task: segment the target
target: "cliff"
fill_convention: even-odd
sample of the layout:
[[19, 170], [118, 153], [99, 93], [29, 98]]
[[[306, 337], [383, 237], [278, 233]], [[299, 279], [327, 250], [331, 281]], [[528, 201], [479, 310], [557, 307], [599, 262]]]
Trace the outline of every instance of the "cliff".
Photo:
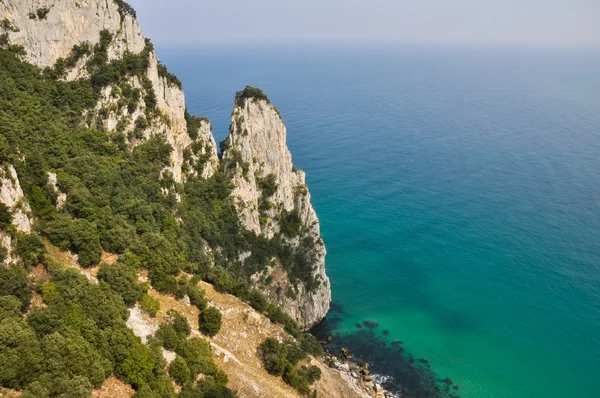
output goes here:
[[[0, 168], [0, 202], [8, 207], [12, 215], [11, 223], [15, 231], [23, 233], [30, 233], [32, 228], [30, 217], [31, 210], [26, 200], [18, 178], [17, 172], [11, 164]], [[4, 260], [4, 267], [16, 260], [13, 244], [13, 234], [5, 231], [0, 231], [0, 242], [3, 248], [6, 250], [7, 254]]]
[[[150, 43], [145, 39], [135, 18], [135, 12], [122, 1], [74, 0], [51, 1], [45, 0], [8, 0], [0, 2], [0, 14], [5, 22], [0, 30], [10, 45], [22, 46], [24, 50], [23, 59], [41, 68], [56, 67], [57, 63], [61, 64], [61, 78], [69, 81], [89, 77], [93, 64], [89, 62], [101, 51], [108, 62], [122, 60], [135, 54], [144, 57], [143, 73], [128, 73], [120, 82], [110, 82], [102, 88], [100, 100], [95, 108], [94, 121], [100, 123], [109, 130], [116, 130], [127, 135], [131, 145], [135, 145], [142, 138], [146, 139], [153, 135], [164, 134], [172, 148], [171, 165], [165, 170], [170, 172], [177, 183], [184, 179], [184, 153], [192, 147], [202, 147], [194, 154], [210, 153], [203, 169], [204, 178], [213, 174], [218, 162], [216, 145], [208, 123], [190, 135], [186, 118], [185, 98], [180, 84], [160, 63]], [[149, 104], [149, 98], [156, 104]]]
[[[279, 112], [260, 90], [248, 87], [238, 94], [233, 112], [229, 136], [223, 145], [223, 157], [226, 171], [231, 174], [234, 185], [233, 194], [242, 224], [249, 230], [270, 239], [278, 238], [293, 250], [293, 260], [286, 264], [276, 260], [265, 270], [254, 275], [253, 279], [259, 284], [270, 299], [280, 305], [305, 328], [309, 328], [324, 318], [329, 309], [331, 294], [329, 280], [325, 272], [325, 247], [320, 235], [319, 221], [310, 201], [310, 193], [305, 182], [305, 174], [293, 166], [290, 152], [286, 142], [286, 128]], [[273, 282], [268, 284], [263, 282], [270, 277]]]
[[[9, 211], [0, 233], [6, 267], [0, 267], [0, 304], [11, 310], [0, 321], [0, 328], [15, 328], [38, 347], [41, 354], [31, 358], [32, 365], [13, 361], [7, 367], [20, 375], [23, 365], [35, 370], [25, 378], [8, 377], [0, 371], [0, 386], [23, 390], [25, 396], [57, 396], [60, 388], [79, 383], [82, 391], [97, 389], [109, 373], [139, 392], [172, 388], [168, 366], [150, 352], [158, 347], [139, 343], [127, 328], [127, 307], [140, 307], [148, 295], [179, 302], [193, 297], [201, 314], [204, 297], [196, 288], [198, 279], [213, 283], [215, 291], [205, 285], [216, 301], [223, 299], [220, 309], [227, 321], [228, 337], [222, 343], [234, 348], [246, 316], [259, 319], [268, 329], [256, 328], [251, 346], [239, 348], [246, 359], [238, 369], [224, 358], [221, 364], [241, 391], [260, 384], [258, 397], [275, 379], [289, 397], [315, 383], [315, 370], [306, 365], [286, 368], [289, 379], [266, 376], [257, 350], [264, 337], [272, 335], [299, 346], [306, 330], [325, 317], [332, 297], [325, 269], [325, 248], [303, 171], [295, 169], [286, 141], [286, 129], [279, 113], [262, 91], [248, 87], [236, 95], [231, 128], [219, 155], [209, 120], [188, 113], [181, 82], [159, 62], [151, 42], [143, 37], [133, 10], [123, 0], [0, 0], [0, 199]], [[50, 352], [52, 339], [74, 339], [81, 352], [76, 357], [89, 363], [70, 370], [71, 359], [54, 358], [64, 369], [57, 373], [42, 363]], [[209, 381], [184, 388], [226, 389], [227, 380], [213, 367], [202, 373], [196, 366], [189, 375], [209, 375]], [[193, 364], [194, 358], [183, 342], [177, 353]], [[88, 278], [63, 271], [65, 259]], [[325, 384], [336, 374], [324, 377], [323, 391], [335, 391], [338, 387]], [[343, 386], [330, 396], [346, 396]], [[117, 353], [112, 338], [122, 342]], [[332, 372], [318, 363], [324, 375]], [[58, 320], [46, 325], [45, 316]], [[4, 344], [19, 350], [19, 343]], [[63, 313], [73, 307], [77, 315]], [[135, 278], [144, 273], [144, 284]], [[225, 293], [238, 296], [231, 301]]]
[[[134, 16], [134, 11], [121, 3], [110, 1], [86, 1], [64, 0], [59, 2], [6, 0], [0, 4], [0, 13], [8, 21], [3, 28], [10, 44], [24, 47], [23, 59], [42, 68], [55, 68], [58, 77], [67, 81], [88, 78], [98, 82], [99, 98], [94, 109], [87, 111], [87, 123], [122, 134], [131, 149], [155, 135], [163, 135], [172, 148], [170, 165], [164, 169], [163, 177], [180, 184], [189, 175], [199, 174], [205, 179], [211, 177], [219, 166], [217, 148], [208, 120], [193, 117], [187, 113], [181, 82], [161, 65], [149, 41], [144, 38]], [[258, 99], [251, 96], [252, 92], [244, 91], [236, 101], [227, 148], [223, 153], [224, 165], [234, 184], [233, 194], [242, 225], [250, 231], [268, 238], [281, 237], [283, 244], [291, 248], [293, 260], [286, 263], [274, 259], [269, 268], [252, 276], [271, 301], [281, 306], [305, 328], [309, 328], [323, 319], [328, 310], [331, 297], [329, 282], [325, 272], [325, 248], [319, 232], [319, 221], [311, 204], [304, 173], [294, 168], [286, 142], [286, 130], [280, 115], [265, 96]], [[116, 73], [125, 72], [125, 76], [111, 77], [112, 69], [97, 64], [103, 59], [117, 65]], [[173, 185], [166, 184], [165, 190], [174, 191]], [[271, 284], [259, 283], [267, 279], [276, 281]], [[135, 68], [128, 64], [142, 65]]]

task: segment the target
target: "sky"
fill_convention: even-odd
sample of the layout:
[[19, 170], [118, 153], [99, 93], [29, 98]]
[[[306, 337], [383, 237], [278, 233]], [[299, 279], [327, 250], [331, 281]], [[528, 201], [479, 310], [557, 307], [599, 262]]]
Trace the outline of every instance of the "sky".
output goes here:
[[600, 0], [222, 0], [127, 0], [136, 10], [145, 35], [157, 43], [236, 42], [338, 41], [427, 42], [441, 43], [546, 44], [565, 44], [600, 45]]

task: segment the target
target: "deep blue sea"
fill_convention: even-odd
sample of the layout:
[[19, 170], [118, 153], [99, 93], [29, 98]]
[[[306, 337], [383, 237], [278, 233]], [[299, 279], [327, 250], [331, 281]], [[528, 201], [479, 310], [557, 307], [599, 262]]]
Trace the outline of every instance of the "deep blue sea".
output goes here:
[[600, 49], [575, 49], [385, 45], [294, 45], [175, 47], [156, 46], [160, 57], [183, 82], [190, 112], [211, 118], [218, 141], [226, 136], [235, 92], [247, 84], [261, 87], [281, 112], [288, 128], [288, 142], [296, 166], [305, 170], [328, 252], [327, 267], [332, 284], [334, 307], [324, 326], [354, 350], [394, 375], [412, 355], [417, 366], [429, 367], [441, 378], [450, 378], [462, 398], [600, 398]]

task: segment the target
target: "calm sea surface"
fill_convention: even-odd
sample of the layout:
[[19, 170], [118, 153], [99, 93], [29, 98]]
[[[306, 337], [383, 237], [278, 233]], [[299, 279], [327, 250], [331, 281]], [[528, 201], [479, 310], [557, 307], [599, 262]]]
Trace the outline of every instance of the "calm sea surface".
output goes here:
[[[534, 49], [346, 45], [286, 46], [156, 48], [164, 63], [182, 79], [191, 113], [211, 118], [218, 141], [226, 137], [234, 92], [249, 84], [263, 88], [281, 112], [288, 128], [288, 142], [296, 166], [305, 170], [328, 250], [327, 265], [336, 305], [325, 325], [360, 352], [378, 351], [384, 345], [401, 339], [404, 355], [427, 359], [433, 372], [458, 384], [460, 397], [475, 398], [600, 397], [600, 50]], [[377, 354], [374, 365], [394, 363], [398, 351]], [[356, 327], [366, 320], [378, 323], [378, 328]]]

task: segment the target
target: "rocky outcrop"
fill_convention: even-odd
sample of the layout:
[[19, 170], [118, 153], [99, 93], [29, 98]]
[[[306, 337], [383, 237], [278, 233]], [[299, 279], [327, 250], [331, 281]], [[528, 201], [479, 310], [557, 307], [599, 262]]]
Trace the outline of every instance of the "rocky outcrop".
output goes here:
[[[24, 59], [33, 64], [43, 68], [54, 65], [58, 59], [68, 57], [74, 45], [80, 45], [87, 42], [93, 44], [99, 42], [101, 31], [105, 29], [113, 33], [114, 37], [108, 51], [109, 60], [121, 58], [125, 51], [140, 53], [146, 44], [140, 29], [132, 13], [122, 8], [115, 1], [81, 0], [3, 0], [0, 4], [0, 17], [11, 22], [12, 26], [7, 32], [11, 43], [23, 46], [26, 52]], [[72, 77], [81, 75], [74, 73]]]
[[293, 166], [290, 152], [286, 142], [286, 128], [278, 111], [261, 92], [252, 98], [252, 88], [239, 93], [233, 113], [229, 136], [225, 142], [223, 155], [224, 167], [232, 176], [234, 185], [233, 194], [242, 224], [248, 229], [269, 239], [278, 236], [297, 252], [301, 252], [308, 261], [303, 265], [316, 283], [307, 283], [291, 276], [285, 266], [275, 263], [265, 273], [255, 275], [256, 282], [269, 277], [274, 283], [262, 285], [262, 289], [271, 300], [279, 304], [305, 328], [309, 328], [323, 319], [329, 308], [331, 297], [329, 280], [325, 272], [325, 247], [320, 236], [319, 220], [310, 202], [310, 194], [305, 183], [305, 174]]
[[[12, 215], [12, 224], [18, 232], [27, 233], [31, 233], [32, 223], [29, 214], [31, 210], [24, 197], [16, 171], [12, 165], [8, 165], [0, 168], [0, 202], [7, 206], [10, 210]], [[7, 251], [7, 255], [4, 261], [5, 266], [9, 264], [15, 260], [13, 253], [12, 242], [12, 236], [5, 232], [0, 232], [0, 242]]]
[[[173, 149], [170, 164], [164, 169], [163, 178], [179, 183], [192, 175], [210, 178], [221, 165], [209, 121], [188, 114], [180, 82], [161, 65], [150, 42], [144, 38], [135, 17], [135, 12], [122, 0], [0, 0], [0, 45], [23, 46], [23, 59], [42, 68], [53, 68], [54, 76], [67, 80], [90, 78], [99, 96], [95, 107], [84, 114], [86, 122], [103, 128], [131, 149], [153, 136], [162, 134]], [[236, 203], [243, 226], [257, 234], [270, 239], [276, 237], [293, 252], [291, 260], [273, 261], [266, 271], [253, 276], [271, 301], [280, 305], [304, 327], [308, 328], [321, 320], [328, 311], [331, 298], [329, 281], [325, 272], [325, 248], [319, 232], [319, 221], [311, 204], [304, 173], [294, 168], [286, 142], [286, 130], [278, 112], [262, 93], [257, 97], [238, 98], [233, 114], [228, 149], [224, 151], [222, 163], [233, 180]], [[111, 65], [120, 68], [107, 73], [103, 69]], [[262, 283], [270, 277], [276, 282], [271, 284]], [[127, 67], [117, 61], [127, 59]]]
[[[0, 32], [6, 35], [10, 44], [24, 46], [23, 59], [42, 68], [54, 66], [59, 59], [68, 58], [72, 53], [73, 47], [88, 44], [92, 46], [100, 41], [102, 30], [112, 34], [107, 50], [108, 61], [120, 60], [125, 53], [142, 54], [148, 45], [134, 16], [134, 11], [122, 2], [90, 0], [5, 0], [0, 3], [0, 19], [7, 22]], [[148, 79], [156, 99], [156, 111], [153, 118], [144, 122], [138, 136], [146, 138], [156, 134], [163, 134], [172, 147], [171, 164], [167, 169], [177, 183], [185, 178], [182, 168], [186, 149], [193, 147], [202, 149], [201, 154], [208, 153], [202, 174], [205, 178], [212, 175], [218, 164], [216, 146], [209, 127], [200, 130], [196, 138], [192, 139], [188, 131], [185, 115], [185, 99], [182, 89], [161, 73], [158, 59], [153, 50], [149, 50], [148, 68], [143, 78]], [[139, 118], [145, 115], [146, 105], [142, 94], [133, 113], [128, 112], [127, 106], [120, 109], [117, 105], [124, 95], [116, 85], [109, 85], [102, 90], [100, 101], [96, 107], [96, 118], [107, 130], [117, 130], [127, 136], [134, 132]], [[90, 54], [82, 56], [73, 67], [65, 71], [63, 79], [72, 80], [90, 76], [85, 65]], [[139, 76], [128, 76], [128, 83], [143, 94], [148, 94]], [[134, 147], [140, 141], [129, 139]]]

